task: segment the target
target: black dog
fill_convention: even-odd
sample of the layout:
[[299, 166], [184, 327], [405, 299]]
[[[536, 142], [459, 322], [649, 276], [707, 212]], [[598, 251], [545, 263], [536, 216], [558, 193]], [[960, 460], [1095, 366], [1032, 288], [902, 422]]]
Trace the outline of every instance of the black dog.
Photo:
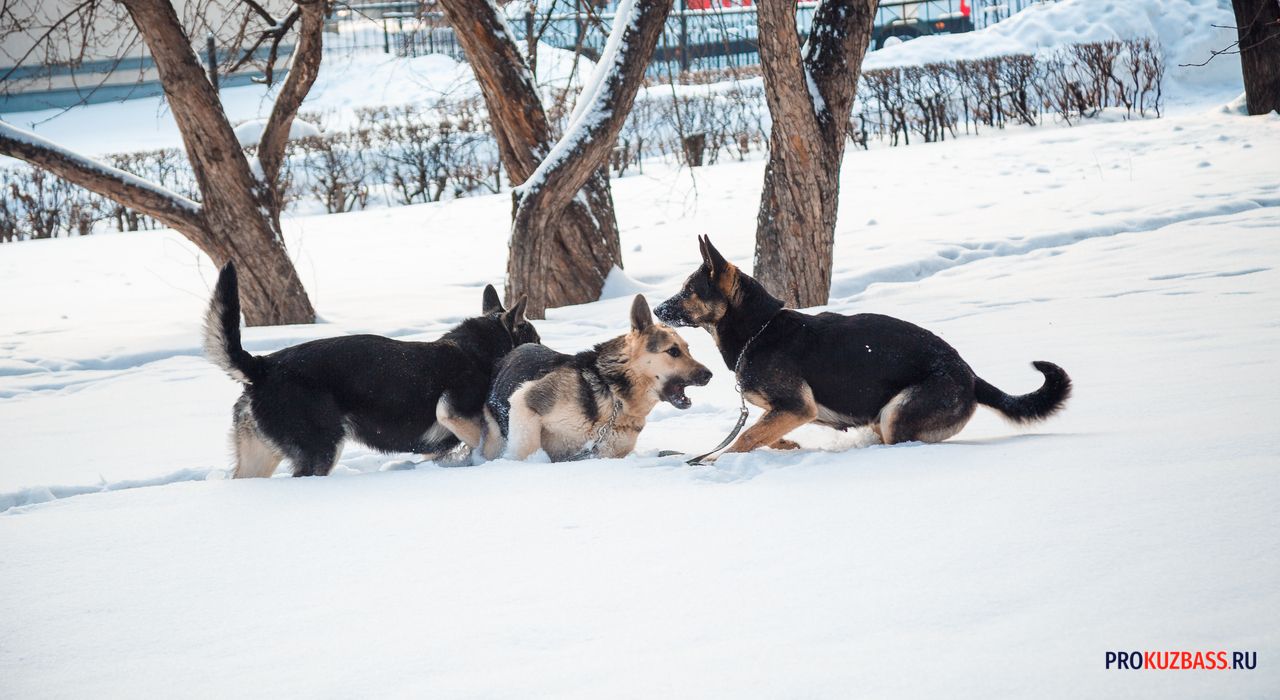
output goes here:
[[842, 430], [852, 427], [871, 427], [885, 444], [912, 441], [937, 442], [953, 436], [965, 426], [978, 403], [994, 408], [1012, 421], [1025, 422], [1046, 418], [1062, 408], [1070, 393], [1071, 383], [1063, 369], [1046, 361], [1032, 363], [1046, 378], [1040, 389], [1022, 396], [1010, 396], [978, 377], [950, 345], [925, 329], [895, 318], [873, 314], [842, 315], [833, 313], [809, 314], [784, 309], [782, 302], [768, 293], [762, 285], [725, 260], [705, 236], [699, 240], [704, 264], [688, 278], [681, 292], [654, 310], [660, 319], [673, 325], [701, 326], [712, 334], [727, 366], [734, 368], [746, 399], [766, 413], [731, 446], [730, 452], [746, 452], [762, 445], [788, 449], [797, 446], [783, 437], [795, 428], [811, 422]]
[[492, 285], [484, 289], [482, 316], [468, 319], [435, 342], [404, 342], [370, 334], [314, 340], [264, 356], [252, 356], [241, 347], [238, 289], [234, 266], [228, 263], [221, 271], [205, 321], [204, 347], [209, 359], [246, 387], [234, 409], [232, 438], [236, 455], [235, 477], [269, 477], [283, 457], [291, 460], [294, 476], [327, 475], [337, 461], [343, 440], [348, 437], [384, 452], [417, 452], [434, 459], [463, 442], [474, 449], [481, 443], [484, 403], [495, 364], [516, 346], [541, 340], [533, 326], [523, 318], [525, 298], [505, 312]]

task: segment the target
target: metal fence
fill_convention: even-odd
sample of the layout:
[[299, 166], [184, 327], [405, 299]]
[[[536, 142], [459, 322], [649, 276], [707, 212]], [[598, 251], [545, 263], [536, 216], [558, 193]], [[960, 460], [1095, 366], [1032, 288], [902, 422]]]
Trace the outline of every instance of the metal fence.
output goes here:
[[323, 46], [325, 53], [342, 54], [380, 52], [402, 56], [415, 56], [431, 54], [446, 54], [457, 60], [464, 60], [464, 54], [453, 30], [439, 11], [426, 10], [422, 2], [377, 2], [373, 3], [337, 3], [326, 24]]
[[[751, 0], [676, 0], [678, 9], [671, 11], [649, 68], [651, 78], [680, 72], [753, 66], [759, 64], [756, 8]], [[333, 54], [377, 51], [404, 56], [442, 53], [464, 61], [463, 51], [447, 22], [431, 0], [337, 4], [328, 24], [324, 50]], [[1057, 0], [881, 0], [874, 24], [871, 48], [930, 34], [957, 33], [987, 27], [1031, 6]], [[601, 54], [616, 16], [607, 9], [594, 9], [594, 0], [578, 0], [576, 12], [540, 15], [533, 9], [507, 17], [513, 32], [523, 46], [531, 34], [544, 43], [596, 59]], [[815, 0], [804, 0], [797, 6], [797, 27], [801, 40], [809, 33], [819, 3]]]

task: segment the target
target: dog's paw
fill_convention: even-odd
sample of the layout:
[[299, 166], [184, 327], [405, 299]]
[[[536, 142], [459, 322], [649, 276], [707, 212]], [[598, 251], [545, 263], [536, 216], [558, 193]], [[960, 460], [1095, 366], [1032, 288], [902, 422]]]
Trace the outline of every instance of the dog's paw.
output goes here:
[[778, 450], [792, 450], [801, 448], [799, 444], [791, 440], [783, 438], [780, 438], [771, 445], [769, 446], [773, 449]]

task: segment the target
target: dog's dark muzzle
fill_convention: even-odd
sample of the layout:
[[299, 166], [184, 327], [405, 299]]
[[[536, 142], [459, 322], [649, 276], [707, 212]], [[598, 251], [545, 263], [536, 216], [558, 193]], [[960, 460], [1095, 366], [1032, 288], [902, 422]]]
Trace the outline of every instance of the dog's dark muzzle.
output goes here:
[[713, 375], [711, 371], [704, 367], [693, 375], [691, 383], [696, 386], [706, 386], [710, 381]]
[[683, 302], [686, 294], [681, 293], [665, 301], [656, 308], [654, 312], [658, 319], [667, 324], [675, 326], [692, 326], [696, 325], [683, 308]]

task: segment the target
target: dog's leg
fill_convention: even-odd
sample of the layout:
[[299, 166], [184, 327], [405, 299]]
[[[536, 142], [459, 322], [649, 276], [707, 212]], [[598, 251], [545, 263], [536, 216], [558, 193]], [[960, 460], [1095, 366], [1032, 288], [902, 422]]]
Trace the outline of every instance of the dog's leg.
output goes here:
[[436, 417], [437, 421], [474, 450], [481, 445], [483, 426], [480, 416], [470, 417], [460, 415], [456, 410], [449, 392], [444, 392], [438, 401], [436, 407]]
[[767, 412], [753, 425], [744, 432], [726, 452], [748, 452], [761, 446], [772, 445], [794, 429], [811, 422], [816, 415], [816, 411], [807, 414], [800, 412], [777, 410], [772, 410]]
[[511, 459], [524, 460], [541, 448], [542, 420], [541, 416], [530, 408], [525, 400], [526, 389], [521, 389], [512, 395], [508, 428], [506, 456]]
[[950, 375], [942, 374], [933, 376], [898, 393], [881, 409], [876, 431], [886, 445], [909, 441], [940, 442], [958, 433], [967, 423], [972, 416], [976, 407], [971, 388]]
[[339, 409], [336, 400], [327, 395], [316, 395], [309, 391], [295, 390], [292, 395], [282, 394], [290, 398], [301, 398], [293, 406], [296, 432], [291, 432], [286, 443], [283, 438], [278, 442], [293, 465], [293, 476], [327, 476], [338, 462], [346, 436], [346, 429], [342, 413]]
[[262, 478], [271, 476], [282, 459], [282, 455], [262, 436], [252, 413], [246, 394], [237, 403], [234, 410], [232, 435], [236, 464], [232, 478]]
[[234, 432], [234, 439], [236, 463], [233, 478], [263, 478], [271, 476], [282, 459], [282, 455], [275, 451], [256, 431], [238, 428]]
[[761, 446], [773, 445], [783, 439], [785, 435], [793, 430], [814, 420], [817, 416], [818, 409], [810, 388], [802, 383], [798, 392], [790, 396], [764, 396], [757, 393], [748, 394], [748, 399], [754, 404], [764, 407], [767, 411], [756, 423], [746, 430], [728, 450], [728, 452], [748, 452]]
[[485, 460], [497, 459], [505, 449], [506, 442], [501, 433], [500, 425], [487, 405], [484, 411], [484, 430], [482, 440], [482, 455]]
[[776, 450], [790, 450], [799, 449], [800, 445], [794, 441], [784, 438], [780, 438], [768, 446]]
[[297, 458], [288, 458], [293, 463], [293, 476], [329, 476], [329, 472], [338, 464], [338, 457], [342, 456], [342, 444], [334, 444], [332, 449], [327, 449], [320, 452], [300, 454]]

